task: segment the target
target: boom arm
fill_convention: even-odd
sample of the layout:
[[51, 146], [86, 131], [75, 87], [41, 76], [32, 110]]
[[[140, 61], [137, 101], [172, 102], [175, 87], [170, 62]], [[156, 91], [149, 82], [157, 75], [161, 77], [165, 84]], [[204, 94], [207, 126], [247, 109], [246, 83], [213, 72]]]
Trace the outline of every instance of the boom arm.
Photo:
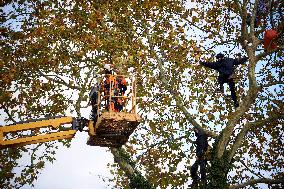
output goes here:
[[[16, 125], [4, 126], [0, 127], [0, 149], [11, 147], [15, 147], [22, 146], [30, 144], [34, 144], [39, 143], [56, 140], [63, 139], [68, 139], [73, 138], [76, 132], [78, 127], [77, 123], [78, 123], [76, 119], [72, 117], [59, 117], [57, 118], [52, 118], [44, 120], [39, 120], [31, 122], [22, 123], [14, 124]], [[5, 137], [5, 134], [11, 134], [17, 132], [29, 131], [27, 130], [35, 131], [35, 134], [33, 136], [29, 135], [27, 136], [9, 139], [10, 138]], [[67, 129], [67, 130], [62, 131], [58, 130], [59, 126], [63, 125], [66, 124], [72, 124], [72, 127]], [[53, 132], [43, 133], [39, 133], [40, 129], [45, 128], [50, 128], [51, 126], [52, 130], [56, 130], [58, 131]]]
[[[127, 88], [127, 83], [123, 75], [113, 75], [105, 74], [113, 77], [111, 81], [108, 77], [104, 78], [109, 81], [109, 86], [102, 90], [101, 91], [99, 86], [93, 89], [90, 95], [92, 110], [91, 119], [67, 117], [61, 117], [37, 120], [0, 127], [0, 149], [12, 147], [15, 147], [51, 141], [56, 140], [73, 138], [77, 130], [82, 131], [85, 126], [89, 128], [87, 130], [89, 137], [87, 144], [92, 146], [111, 147], [119, 147], [125, 144], [137, 126], [140, 122], [141, 118], [136, 112], [136, 86], [134, 78], [130, 79], [132, 84]], [[65, 124], [72, 124], [72, 127], [59, 127]], [[128, 96], [124, 96], [125, 91], [129, 92]], [[105, 87], [105, 82], [100, 84]], [[131, 101], [133, 103], [126, 103]]]

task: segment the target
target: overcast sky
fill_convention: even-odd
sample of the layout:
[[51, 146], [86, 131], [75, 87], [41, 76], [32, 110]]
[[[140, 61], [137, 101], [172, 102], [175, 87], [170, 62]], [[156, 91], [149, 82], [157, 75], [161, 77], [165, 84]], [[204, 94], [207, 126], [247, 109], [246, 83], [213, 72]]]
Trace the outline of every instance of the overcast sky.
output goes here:
[[[86, 143], [88, 137], [88, 133], [83, 133], [77, 132], [75, 138], [72, 140], [70, 148], [66, 148], [61, 145], [57, 151], [55, 156], [56, 160], [53, 164], [47, 163], [43, 171], [39, 176], [34, 188], [39, 189], [48, 189], [52, 188], [57, 189], [66, 189], [64, 188], [73, 189], [96, 189], [111, 188], [108, 183], [104, 183], [102, 179], [98, 175], [106, 177], [112, 177], [107, 167], [107, 163], [113, 163], [113, 157], [110, 151], [106, 148], [92, 146], [88, 146]], [[28, 186], [22, 188], [27, 189], [32, 188], [29, 186]]]

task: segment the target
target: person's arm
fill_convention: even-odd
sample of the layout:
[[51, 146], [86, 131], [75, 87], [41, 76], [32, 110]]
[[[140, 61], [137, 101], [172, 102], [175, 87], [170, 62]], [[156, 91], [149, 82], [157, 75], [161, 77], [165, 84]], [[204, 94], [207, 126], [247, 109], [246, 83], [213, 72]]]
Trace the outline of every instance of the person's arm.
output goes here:
[[200, 64], [206, 67], [213, 69], [218, 69], [220, 65], [219, 62], [202, 62], [201, 60]]

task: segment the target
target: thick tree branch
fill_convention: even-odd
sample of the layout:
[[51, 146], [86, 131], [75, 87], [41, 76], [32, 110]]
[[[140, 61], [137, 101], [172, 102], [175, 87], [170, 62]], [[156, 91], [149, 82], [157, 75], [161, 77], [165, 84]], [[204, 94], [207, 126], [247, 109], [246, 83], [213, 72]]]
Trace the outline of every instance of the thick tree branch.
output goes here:
[[234, 144], [232, 148], [231, 149], [230, 155], [229, 156], [229, 160], [231, 160], [233, 156], [234, 156], [236, 152], [239, 148], [243, 142], [243, 140], [245, 137], [248, 131], [253, 124], [249, 123], [246, 123], [240, 132], [237, 136]]
[[284, 183], [284, 178], [276, 179], [261, 178], [259, 179], [254, 179], [238, 185], [233, 185], [228, 188], [232, 189], [236, 189], [243, 188], [247, 186], [253, 185], [261, 183], [270, 184], [279, 184]]
[[124, 170], [125, 174], [129, 177], [135, 173], [135, 171], [133, 167], [123, 158], [121, 156], [121, 152], [119, 151], [124, 149], [116, 148], [110, 148], [111, 152], [114, 156], [114, 161], [119, 164], [120, 168]]
[[249, 48], [247, 49], [247, 53], [249, 57], [248, 75], [249, 83], [249, 88], [248, 93], [244, 99], [240, 104], [240, 106], [236, 111], [232, 119], [229, 120], [228, 125], [224, 128], [222, 137], [221, 138], [218, 144], [217, 158], [221, 158], [229, 142], [231, 136], [234, 130], [234, 128], [238, 123], [241, 118], [249, 109], [255, 100], [259, 91], [259, 87], [258, 87], [255, 75], [255, 70], [257, 59], [256, 61], [255, 53], [254, 53], [258, 43], [258, 40], [254, 37], [252, 43], [253, 41], [253, 45]]
[[[128, 155], [126, 151], [122, 148], [110, 148], [111, 152], [112, 153], [114, 157], [114, 161], [119, 165], [122, 170], [123, 170], [130, 181], [130, 188], [135, 188], [153, 189], [153, 187], [151, 183], [144, 177], [142, 176], [141, 172], [133, 167], [135, 166], [133, 161], [131, 160], [130, 155], [128, 158]], [[139, 180], [139, 182], [137, 182], [137, 177]], [[143, 181], [140, 180], [142, 179]]]

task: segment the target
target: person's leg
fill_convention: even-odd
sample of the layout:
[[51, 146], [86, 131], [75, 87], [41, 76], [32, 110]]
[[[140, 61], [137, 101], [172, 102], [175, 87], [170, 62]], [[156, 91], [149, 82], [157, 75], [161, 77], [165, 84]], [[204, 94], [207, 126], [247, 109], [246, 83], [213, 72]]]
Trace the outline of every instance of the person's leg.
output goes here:
[[237, 108], [239, 105], [236, 94], [235, 88], [235, 84], [233, 80], [234, 79], [229, 79], [228, 82], [231, 93], [231, 97], [234, 102], [234, 106]]
[[190, 170], [190, 173], [193, 180], [192, 186], [197, 186], [197, 183], [199, 178], [197, 173], [198, 169], [198, 168], [199, 163], [197, 159], [194, 164], [192, 166]]
[[207, 162], [203, 157], [200, 161], [200, 170], [201, 178], [202, 180], [206, 180], [206, 166]]
[[206, 172], [207, 160], [202, 158], [200, 161], [200, 167], [201, 181], [201, 187], [204, 188], [205, 188], [207, 184], [206, 177]]
[[224, 85], [225, 81], [224, 77], [219, 75], [218, 77], [219, 89], [216, 91], [223, 93], [224, 91]]

